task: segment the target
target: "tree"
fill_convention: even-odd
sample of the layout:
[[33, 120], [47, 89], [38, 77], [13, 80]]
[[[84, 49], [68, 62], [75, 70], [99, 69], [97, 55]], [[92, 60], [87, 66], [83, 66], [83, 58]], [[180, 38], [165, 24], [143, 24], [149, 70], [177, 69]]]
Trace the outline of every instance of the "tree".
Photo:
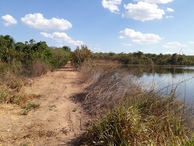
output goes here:
[[55, 57], [57, 63], [57, 67], [60, 68], [64, 66], [69, 61], [69, 57], [71, 50], [69, 47], [65, 46], [61, 48], [57, 48], [53, 49], [52, 50], [54, 54], [54, 58]]
[[0, 39], [0, 57], [1, 61], [8, 63], [11, 63], [13, 59], [15, 52], [14, 48], [15, 42], [13, 38], [11, 36], [7, 35], [3, 36], [1, 34]]
[[33, 45], [37, 42], [33, 39], [30, 39], [29, 41], [31, 46], [32, 45]]
[[4, 38], [7, 42], [7, 47], [10, 49], [14, 49], [15, 41], [10, 35], [5, 35]]
[[172, 55], [171, 60], [171, 64], [173, 65], [177, 65], [178, 56], [176, 52], [175, 54]]
[[75, 68], [81, 68], [81, 67], [84, 62], [88, 62], [91, 58], [92, 57], [92, 53], [88, 48], [87, 46], [83, 45], [82, 44], [81, 48], [77, 47], [75, 51], [73, 51], [70, 55], [70, 60], [72, 64]]
[[62, 48], [64, 51], [71, 52], [71, 48], [68, 46], [63, 46]]
[[21, 42], [17, 42], [15, 45], [15, 50], [19, 52], [23, 52], [26, 45], [25, 44]]

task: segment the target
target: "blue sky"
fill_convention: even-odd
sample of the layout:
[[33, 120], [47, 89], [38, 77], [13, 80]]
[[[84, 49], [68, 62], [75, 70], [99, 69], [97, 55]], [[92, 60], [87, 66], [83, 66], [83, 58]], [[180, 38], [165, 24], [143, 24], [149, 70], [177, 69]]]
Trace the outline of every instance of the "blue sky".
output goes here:
[[37, 41], [46, 41], [49, 46], [70, 46], [72, 50], [76, 48], [76, 46], [85, 45], [94, 52], [114, 52], [118, 53], [123, 52], [127, 53], [141, 51], [145, 53], [168, 54], [179, 53], [189, 55], [194, 55], [194, 8], [193, 10], [194, 2], [193, 0], [184, 1], [182, 0], [57, 0], [53, 1], [43, 0], [32, 0], [34, 1], [19, 0], [15, 1], [11, 0], [0, 0], [0, 34], [5, 35], [9, 34], [14, 38], [16, 42], [24, 42], [33, 39]]

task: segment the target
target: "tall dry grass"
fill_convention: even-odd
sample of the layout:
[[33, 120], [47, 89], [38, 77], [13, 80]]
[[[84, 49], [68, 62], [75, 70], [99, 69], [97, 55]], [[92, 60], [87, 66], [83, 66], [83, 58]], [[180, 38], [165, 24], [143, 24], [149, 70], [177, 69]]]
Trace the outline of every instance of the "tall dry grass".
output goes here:
[[[77, 145], [84, 145], [115, 146], [119, 145], [124, 146], [170, 146], [193, 145], [193, 128], [192, 117], [188, 113], [187, 109], [184, 104], [177, 100], [177, 99], [174, 95], [164, 96], [151, 90], [150, 91], [144, 90], [137, 84], [136, 79], [133, 75], [131, 75], [122, 68], [113, 68], [99, 69], [92, 66], [91, 71], [87, 65], [91, 80], [89, 85], [86, 89], [85, 94], [80, 94], [74, 97], [79, 99], [87, 113], [89, 113], [95, 120], [78, 141]], [[83, 75], [87, 74], [85, 69]]]
[[15, 62], [12, 64], [8, 64], [0, 62], [0, 101], [1, 104], [16, 104], [22, 106], [30, 102], [31, 102], [32, 99], [37, 98], [41, 95], [36, 95], [30, 94], [32, 95], [27, 95], [22, 92], [22, 88], [29, 85], [29, 80], [26, 76], [26, 73], [24, 76], [24, 72], [23, 67], [19, 62]]
[[37, 77], [45, 74], [50, 70], [48, 66], [49, 65], [47, 65], [42, 61], [37, 60], [33, 62], [24, 68], [24, 74], [28, 77]]

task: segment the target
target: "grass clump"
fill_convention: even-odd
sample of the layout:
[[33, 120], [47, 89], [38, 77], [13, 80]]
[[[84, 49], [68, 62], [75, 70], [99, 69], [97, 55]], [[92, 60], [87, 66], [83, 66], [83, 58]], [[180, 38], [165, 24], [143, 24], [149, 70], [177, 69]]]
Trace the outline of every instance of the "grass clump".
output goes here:
[[35, 99], [40, 97], [41, 95], [30, 94], [26, 94], [20, 91], [21, 87], [22, 89], [23, 83], [21, 82], [17, 83], [17, 81], [13, 81], [15, 80], [11, 81], [7, 81], [6, 83], [0, 83], [0, 104], [13, 104], [22, 106], [28, 103], [29, 103], [30, 100]]
[[162, 97], [158, 97], [158, 95], [153, 95], [153, 93], [149, 93], [141, 96], [132, 98], [124, 103], [116, 106], [107, 114], [102, 118], [93, 123], [92, 125], [82, 137], [82, 145], [97, 145], [101, 146], [105, 145], [110, 146], [115, 146], [119, 145], [124, 146], [140, 146], [144, 145], [157, 146], [157, 145], [166, 146], [172, 145], [177, 146], [187, 144], [190, 142], [189, 137], [191, 134], [190, 128], [187, 124], [187, 119], [183, 118], [182, 114], [184, 107], [181, 103], [173, 99], [166, 98]]
[[6, 86], [0, 85], [0, 102], [2, 103], [6, 103], [7, 102], [7, 98], [9, 95], [8, 90]]
[[23, 105], [23, 109], [28, 110], [35, 109], [41, 107], [39, 106], [41, 105], [37, 104], [30, 103], [28, 104], [24, 106]]
[[38, 104], [30, 103], [22, 107], [23, 111], [22, 111], [21, 115], [27, 115], [30, 110], [36, 109], [40, 107], [40, 105]]

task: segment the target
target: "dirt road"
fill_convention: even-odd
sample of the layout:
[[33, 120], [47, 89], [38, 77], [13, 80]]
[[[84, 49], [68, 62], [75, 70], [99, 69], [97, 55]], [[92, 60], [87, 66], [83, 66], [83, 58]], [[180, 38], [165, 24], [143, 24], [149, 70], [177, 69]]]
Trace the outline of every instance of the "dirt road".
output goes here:
[[0, 146], [65, 146], [72, 145], [72, 140], [82, 133], [84, 128], [84, 124], [88, 118], [84, 113], [81, 107], [78, 103], [73, 102], [70, 97], [75, 94], [83, 91], [83, 85], [79, 84], [79, 80], [77, 77], [78, 72], [72, 70], [72, 69], [69, 63], [66, 67], [57, 71], [51, 72], [41, 77], [35, 78], [33, 82], [32, 86], [28, 86], [23, 88], [23, 92], [27, 94], [33, 94], [39, 96], [39, 99], [34, 99], [31, 103], [38, 105], [40, 105], [40, 107], [36, 109], [30, 110], [27, 115], [21, 115], [22, 110], [20, 106], [4, 104], [0, 108]]

